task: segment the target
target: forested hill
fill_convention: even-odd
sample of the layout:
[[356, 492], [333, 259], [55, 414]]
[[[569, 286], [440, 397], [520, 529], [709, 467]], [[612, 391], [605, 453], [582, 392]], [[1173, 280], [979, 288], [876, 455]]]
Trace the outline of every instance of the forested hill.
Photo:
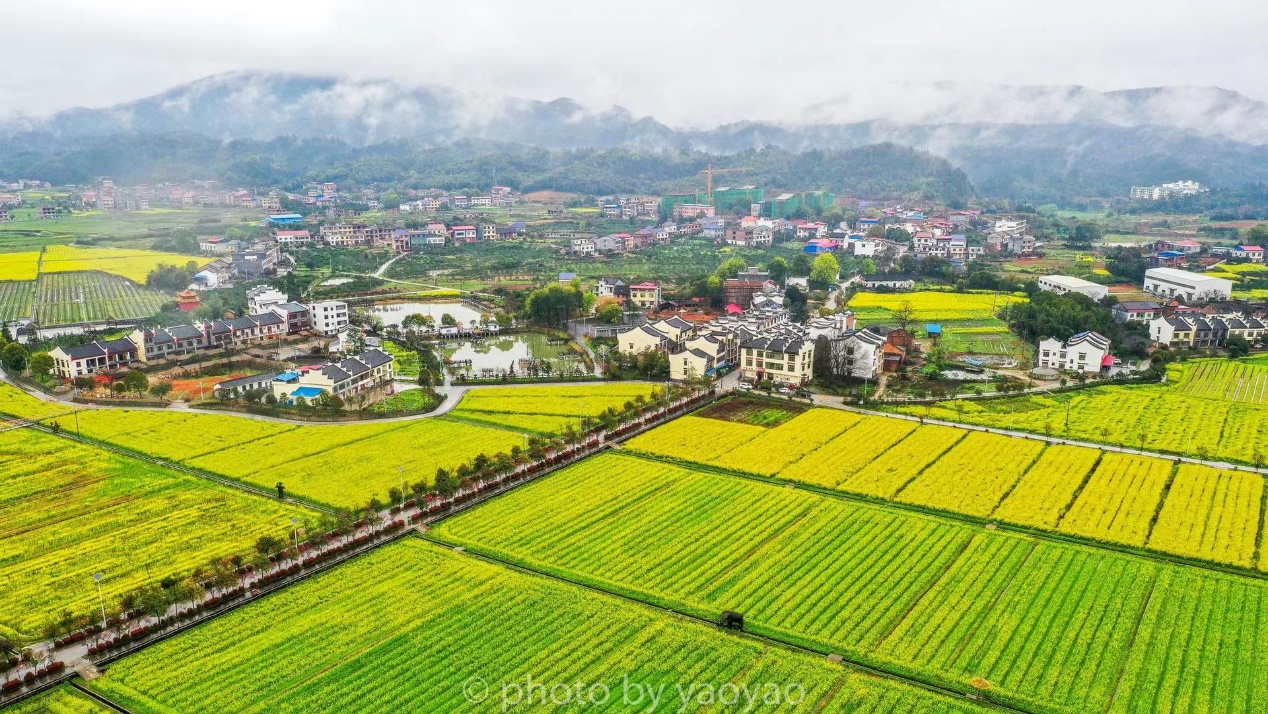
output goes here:
[[548, 189], [593, 194], [667, 192], [698, 189], [702, 183], [697, 171], [707, 165], [750, 169], [726, 175], [724, 183], [775, 186], [790, 190], [827, 190], [861, 197], [920, 198], [960, 204], [976, 193], [966, 174], [942, 158], [889, 143], [850, 149], [791, 152], [773, 148], [720, 155], [694, 151], [639, 152], [626, 149], [582, 149], [557, 151], [485, 141], [461, 141], [439, 148], [401, 139], [359, 148], [333, 139], [293, 139], [221, 141], [190, 135], [121, 135], [70, 140], [27, 134], [0, 141], [0, 175], [35, 177], [56, 184], [83, 184], [107, 174], [123, 184], [213, 178], [234, 186], [299, 188], [305, 181], [332, 181], [362, 185], [378, 182], [454, 189], [499, 184], [525, 191]]

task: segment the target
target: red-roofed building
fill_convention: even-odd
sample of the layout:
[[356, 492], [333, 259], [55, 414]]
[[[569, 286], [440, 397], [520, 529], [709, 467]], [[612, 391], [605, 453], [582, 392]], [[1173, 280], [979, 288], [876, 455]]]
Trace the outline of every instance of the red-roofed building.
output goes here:
[[1265, 259], [1264, 256], [1264, 250], [1261, 246], [1253, 245], [1240, 245], [1232, 248], [1231, 255], [1234, 257], [1246, 259], [1253, 263], [1263, 263]]
[[729, 303], [731, 304], [726, 305], [725, 310], [728, 315], [741, 315], [744, 313], [744, 309], [740, 306], [734, 303]]
[[450, 231], [452, 239], [454, 243], [473, 243], [478, 241], [478, 229], [474, 226], [467, 226], [455, 226]]

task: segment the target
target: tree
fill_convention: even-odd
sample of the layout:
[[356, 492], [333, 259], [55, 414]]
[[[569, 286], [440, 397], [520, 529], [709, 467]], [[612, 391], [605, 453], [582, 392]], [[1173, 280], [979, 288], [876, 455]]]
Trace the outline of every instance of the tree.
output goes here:
[[903, 301], [899, 306], [897, 310], [893, 311], [893, 315], [898, 327], [910, 334], [910, 326], [914, 320], [914, 309], [912, 305], [909, 301]]
[[125, 389], [136, 393], [138, 396], [148, 388], [149, 384], [148, 376], [138, 370], [131, 370], [124, 376], [122, 381]]
[[265, 535], [258, 538], [255, 544], [255, 551], [266, 556], [277, 552], [286, 546], [286, 542], [282, 539], [276, 536], [270, 535]]
[[879, 225], [872, 225], [865, 234], [868, 239], [881, 239], [885, 237], [885, 229]]
[[823, 285], [833, 284], [838, 280], [840, 272], [840, 266], [835, 256], [825, 252], [814, 259], [810, 274], [810, 281]]
[[458, 485], [457, 480], [451, 472], [443, 468], [438, 468], [436, 474], [435, 483], [434, 485], [436, 492], [444, 496], [449, 496], [456, 492]]
[[1245, 229], [1243, 232], [1246, 242], [1249, 244], [1261, 245], [1268, 242], [1268, 224], [1259, 224]]
[[26, 368], [28, 359], [27, 349], [17, 342], [9, 342], [0, 353], [0, 360], [6, 368], [12, 371], [21, 371]]
[[778, 284], [782, 285], [787, 277], [789, 266], [788, 262], [783, 257], [776, 257], [767, 264], [766, 268], [771, 280]]
[[861, 272], [864, 275], [875, 275], [878, 271], [877, 265], [872, 258], [865, 258], [862, 263]]
[[612, 298], [603, 298], [600, 302], [596, 314], [598, 321], [605, 324], [609, 324], [613, 325], [621, 323], [624, 313], [622, 308], [618, 301]]
[[95, 388], [96, 383], [93, 377], [85, 375], [85, 376], [74, 377], [73, 383], [76, 388], [82, 390], [91, 390]]
[[458, 321], [450, 314], [446, 312], [442, 314], [441, 321], [442, 326], [452, 327], [459, 325]]
[[735, 278], [739, 272], [747, 268], [747, 263], [743, 258], [734, 257], [725, 261], [716, 269], [715, 274], [723, 280]]
[[1240, 335], [1232, 335], [1227, 338], [1226, 344], [1230, 358], [1238, 358], [1247, 356], [1250, 351], [1250, 345], [1246, 338]]
[[166, 613], [170, 604], [169, 595], [160, 586], [151, 584], [143, 586], [135, 592], [134, 607], [152, 617], [160, 617]]
[[157, 383], [149, 389], [149, 394], [154, 397], [161, 399], [165, 398], [172, 390], [172, 383], [165, 381]]
[[38, 376], [46, 375], [51, 372], [54, 367], [54, 361], [47, 352], [41, 351], [30, 356], [29, 363], [29, 368], [33, 375]]
[[794, 258], [789, 268], [789, 274], [795, 276], [809, 276], [812, 266], [811, 260], [807, 254], [803, 253], [798, 253]]
[[1099, 225], [1091, 221], [1083, 220], [1076, 225], [1067, 242], [1071, 247], [1080, 248], [1089, 248], [1095, 243], [1099, 242], [1103, 236], [1102, 230]]

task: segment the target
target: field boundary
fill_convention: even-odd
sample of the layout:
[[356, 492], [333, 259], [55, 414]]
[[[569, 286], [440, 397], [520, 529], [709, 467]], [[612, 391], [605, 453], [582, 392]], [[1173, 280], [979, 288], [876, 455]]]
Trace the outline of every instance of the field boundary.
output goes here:
[[73, 677], [66, 681], [68, 685], [92, 699], [109, 708], [122, 714], [133, 714], [130, 710], [116, 703], [102, 695], [92, 690], [81, 685]]
[[[1031, 710], [969, 693], [869, 664], [850, 656], [771, 635], [744, 629], [737, 636], [753, 639], [772, 646], [825, 658], [835, 655], [842, 659], [842, 667], [916, 687], [958, 700], [966, 700], [987, 707], [1024, 714], [1037, 714]], [[718, 623], [696, 613], [637, 597], [633, 595], [536, 568], [526, 564], [478, 550], [463, 548], [460, 552], [465, 555], [517, 571], [564, 583], [590, 591], [613, 597], [699, 623], [718, 627]], [[422, 539], [437, 546], [452, 550], [461, 547], [427, 535], [421, 535]]]

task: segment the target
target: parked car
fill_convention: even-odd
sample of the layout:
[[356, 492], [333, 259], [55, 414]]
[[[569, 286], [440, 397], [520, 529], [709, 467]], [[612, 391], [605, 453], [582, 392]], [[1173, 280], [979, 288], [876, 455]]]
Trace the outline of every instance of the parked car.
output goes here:
[[750, 391], [754, 388], [750, 383], [741, 381], [738, 385], [738, 389], [742, 391]]
[[782, 387], [778, 389], [778, 393], [782, 395], [792, 395], [794, 391], [786, 387]]

